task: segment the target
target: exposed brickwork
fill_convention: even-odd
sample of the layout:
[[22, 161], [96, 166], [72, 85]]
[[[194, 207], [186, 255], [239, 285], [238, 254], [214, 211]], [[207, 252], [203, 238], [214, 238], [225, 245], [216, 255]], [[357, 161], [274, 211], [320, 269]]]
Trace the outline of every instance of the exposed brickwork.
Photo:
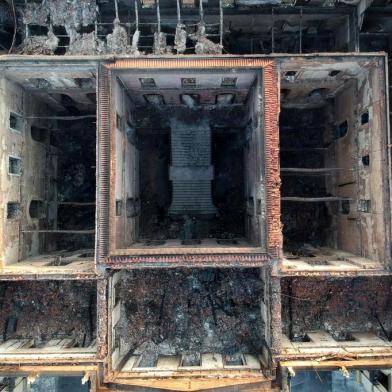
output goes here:
[[271, 61], [264, 69], [264, 92], [265, 144], [265, 165], [267, 198], [267, 212], [268, 234], [268, 248], [270, 253], [277, 256], [282, 246], [282, 227], [280, 217], [280, 186], [281, 182], [280, 177], [279, 148], [279, 125], [278, 121], [279, 111], [279, 100], [278, 79], [277, 70], [274, 62]]
[[203, 58], [184, 58], [180, 59], [176, 58], [168, 59], [147, 59], [143, 58], [129, 59], [122, 59], [106, 65], [106, 68], [111, 69], [160, 69], [158, 68], [167, 69], [184, 69], [189, 68], [193, 69], [216, 68], [220, 69], [223, 68], [261, 68], [269, 66], [272, 62], [271, 60], [263, 58], [248, 58], [244, 57], [238, 58], [231, 58], [227, 56], [221, 56], [223, 57]]
[[183, 255], [162, 255], [140, 256], [111, 256], [106, 259], [106, 264], [111, 266], [113, 268], [119, 267], [124, 268], [124, 266], [128, 265], [132, 268], [155, 265], [153, 267], [180, 266], [199, 265], [197, 266], [207, 267], [212, 265], [217, 266], [229, 266], [233, 267], [238, 266], [264, 266], [268, 261], [268, 257], [264, 254], [187, 254]]
[[98, 132], [97, 170], [98, 190], [97, 210], [99, 222], [98, 229], [98, 241], [97, 248], [98, 250], [97, 259], [106, 256], [108, 252], [109, 232], [109, 201], [110, 161], [109, 146], [110, 142], [109, 95], [109, 73], [105, 67], [99, 67], [98, 90], [98, 104], [97, 108]]

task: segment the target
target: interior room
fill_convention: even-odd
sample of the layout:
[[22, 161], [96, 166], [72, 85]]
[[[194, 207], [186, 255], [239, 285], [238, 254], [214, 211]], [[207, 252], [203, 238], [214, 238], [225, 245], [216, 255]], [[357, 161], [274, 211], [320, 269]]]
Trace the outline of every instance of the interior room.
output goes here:
[[3, 246], [1, 258], [4, 271], [9, 273], [33, 270], [38, 267], [41, 271], [60, 268], [68, 271], [89, 272], [93, 267], [95, 227], [95, 154], [96, 137], [95, 110], [95, 79], [93, 75], [80, 72], [68, 68], [68, 72], [56, 73], [37, 72], [33, 69], [28, 72], [7, 71], [2, 81], [1, 141], [5, 147], [1, 154], [3, 165], [8, 169], [2, 173], [2, 203], [3, 211], [2, 228]]
[[0, 281], [0, 329], [2, 333], [0, 343], [0, 357], [2, 362], [18, 358], [27, 358], [32, 355], [36, 358], [54, 357], [81, 358], [88, 356], [94, 358], [96, 350], [96, 311], [97, 307], [96, 282], [92, 281], [51, 281]]
[[265, 201], [263, 153], [263, 128], [261, 71], [205, 71], [201, 70], [176, 72], [167, 70], [138, 72], [134, 71], [115, 71], [112, 80], [112, 139], [113, 145], [111, 159], [114, 186], [111, 191], [111, 213], [113, 225], [111, 232], [112, 254], [131, 254], [137, 250], [147, 252], [159, 249], [161, 253], [166, 249], [215, 248], [218, 252], [225, 248], [259, 251], [265, 250]]
[[390, 342], [392, 335], [392, 315], [390, 306], [392, 298], [392, 282], [389, 276], [377, 277], [335, 278], [288, 277], [281, 280], [282, 306], [283, 350], [282, 355], [296, 357], [318, 355], [327, 352], [335, 352], [342, 356], [358, 355], [371, 352], [375, 355], [382, 355], [391, 350]]
[[270, 342], [269, 278], [266, 269], [218, 269], [153, 269], [116, 272], [111, 279], [110, 304], [112, 332], [111, 340], [112, 368], [123, 373], [147, 372], [186, 371], [197, 373], [207, 370], [223, 371], [236, 370], [260, 371], [269, 361], [268, 349]]
[[388, 158], [386, 146], [388, 138], [388, 124], [385, 112], [384, 63], [380, 60], [367, 61], [365, 57], [355, 62], [347, 61], [334, 62], [330, 59], [322, 65], [310, 60], [304, 64], [296, 61], [284, 63], [281, 79], [280, 150], [282, 218], [284, 241], [284, 267], [288, 270], [311, 269], [381, 269], [390, 263], [390, 227], [389, 184], [387, 166]]

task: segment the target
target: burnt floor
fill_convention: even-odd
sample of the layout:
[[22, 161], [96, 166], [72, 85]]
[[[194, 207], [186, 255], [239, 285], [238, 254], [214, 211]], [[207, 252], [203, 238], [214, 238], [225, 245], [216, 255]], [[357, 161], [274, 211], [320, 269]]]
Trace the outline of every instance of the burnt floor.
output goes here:
[[88, 346], [96, 336], [96, 282], [50, 281], [26, 281], [22, 282], [0, 282], [0, 330], [4, 341], [10, 339], [34, 339], [34, 344], [37, 348], [42, 344], [52, 339], [73, 338], [79, 347]]
[[283, 332], [292, 339], [301, 338], [307, 332], [319, 330], [327, 331], [339, 340], [350, 339], [350, 334], [354, 332], [370, 332], [375, 333], [385, 340], [392, 340], [392, 279], [388, 276], [383, 277], [331, 278], [285, 278], [281, 280], [282, 290], [282, 312]]
[[263, 283], [260, 278], [258, 269], [223, 269], [225, 270], [213, 269], [197, 270], [188, 269], [184, 270], [157, 270], [129, 272], [124, 275], [117, 288], [117, 301], [122, 300], [122, 316], [116, 327], [116, 337], [124, 343], [133, 354], [142, 354], [143, 359], [139, 366], [153, 366], [159, 355], [197, 354], [213, 352], [231, 355], [238, 353], [260, 353], [263, 345], [263, 336], [264, 327], [259, 306], [263, 291]]

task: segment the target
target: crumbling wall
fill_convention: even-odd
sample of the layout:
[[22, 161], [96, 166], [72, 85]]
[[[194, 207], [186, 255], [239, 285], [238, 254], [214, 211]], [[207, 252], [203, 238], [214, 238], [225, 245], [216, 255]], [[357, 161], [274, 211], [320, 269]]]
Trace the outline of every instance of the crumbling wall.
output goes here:
[[[92, 0], [74, 1], [49, 0], [41, 2], [29, 0], [15, 3], [18, 19], [18, 32], [23, 42], [19, 49], [26, 54], [64, 54], [63, 39], [64, 28], [70, 40], [70, 52], [84, 54], [103, 53], [130, 54], [139, 55], [138, 42], [143, 51], [159, 55], [176, 53], [193, 52], [200, 55], [217, 55], [223, 52], [237, 54], [302, 53], [355, 50], [358, 37], [354, 30], [355, 24], [347, 22], [348, 13], [344, 6], [341, 13], [333, 11], [332, 4], [322, 12], [307, 5], [306, 18], [291, 4], [280, 5], [281, 0], [271, 1], [278, 3], [279, 15], [275, 21], [267, 11], [258, 11], [254, 14], [252, 8], [257, 2], [245, 1], [241, 4], [232, 0], [223, 1], [222, 17], [223, 23], [222, 30], [220, 24], [220, 13], [215, 13], [214, 9], [218, 3], [205, 4], [206, 9], [205, 16], [201, 8], [199, 23], [172, 13], [169, 18], [162, 11], [162, 21], [157, 16], [157, 22], [152, 22], [148, 15], [157, 10], [155, 2], [150, 2], [147, 7], [145, 2], [137, 2], [143, 6], [135, 9], [133, 2], [119, 1], [119, 13], [115, 11], [114, 1], [100, 1]], [[26, 23], [36, 26], [54, 27], [55, 35], [44, 33], [41, 37], [26, 33]], [[4, 0], [7, 31], [12, 38], [13, 18], [10, 5]], [[256, 17], [254, 27], [239, 16], [247, 9], [246, 17]], [[190, 1], [187, 5], [182, 2], [180, 10], [198, 7], [199, 3]], [[240, 14], [225, 11], [226, 6], [241, 8]], [[9, 37], [2, 42], [4, 48], [11, 46]], [[161, 4], [161, 11], [169, 8], [169, 3]], [[130, 28], [136, 27], [133, 32], [125, 31]], [[97, 32], [94, 31], [94, 25], [97, 21]], [[177, 25], [175, 31], [173, 25], [177, 20]], [[275, 32], [271, 38], [271, 29]], [[261, 1], [259, 5], [269, 2]], [[117, 24], [121, 20], [122, 25]]]
[[[127, 31], [117, 18], [113, 22], [113, 30], [104, 39], [98, 30], [99, 9], [95, 0], [70, 1], [49, 0], [44, 2], [29, 2], [23, 7], [19, 7], [18, 11], [21, 15], [19, 28], [23, 41], [18, 50], [24, 54], [46, 54], [89, 55], [111, 53], [119, 54], [124, 53], [139, 54], [137, 46], [139, 33], [135, 32], [131, 45]], [[47, 33], [36, 33], [33, 28], [30, 33], [30, 27], [38, 26], [43, 31], [47, 30]]]
[[[131, 35], [120, 21], [120, 15], [116, 14], [113, 23], [112, 31], [108, 32], [106, 20], [102, 26], [101, 21], [108, 17], [105, 13], [110, 8], [95, 0], [69, 1], [50, 0], [43, 2], [29, 2], [22, 6], [17, 7], [19, 17], [18, 30], [22, 38], [22, 43], [18, 49], [21, 54], [60, 54], [77, 55], [102, 54], [106, 53], [139, 55], [138, 45], [141, 34], [136, 23], [136, 28]], [[152, 53], [159, 55], [169, 54], [173, 53], [173, 46], [177, 53], [182, 53], [186, 52], [187, 38], [194, 41], [194, 50], [196, 54], [221, 54], [223, 49], [221, 45], [212, 41], [206, 31], [206, 25], [202, 18], [193, 34], [187, 34], [186, 26], [181, 23], [177, 26], [173, 45], [167, 43], [168, 34], [161, 31], [160, 25], [149, 32], [153, 37], [151, 49]], [[126, 15], [121, 15], [124, 21]], [[34, 30], [38, 27], [38, 34]]]
[[[95, 31], [91, 33], [84, 33], [82, 28], [92, 27], [94, 30], [94, 26], [97, 20], [97, 5], [95, 0], [68, 1], [54, 0], [51, 0], [40, 3], [34, 2], [27, 3], [24, 7], [19, 9], [22, 15], [23, 26], [19, 27], [24, 36], [24, 40], [21, 46], [20, 51], [25, 54], [53, 54], [57, 51], [59, 44], [65, 41], [57, 37], [53, 31], [54, 26], [64, 28], [69, 38], [69, 43], [68, 54], [91, 54], [103, 52], [103, 45], [95, 34]], [[45, 35], [38, 35], [30, 34], [28, 25], [35, 25], [47, 27], [49, 32]]]
[[46, 25], [49, 19], [51, 24], [58, 26], [62, 25], [67, 26], [71, 26], [77, 28], [94, 24], [96, 20], [96, 9], [97, 5], [95, 0], [82, 0], [74, 1], [52, 0], [41, 2], [28, 2], [24, 8], [23, 21], [25, 24]]

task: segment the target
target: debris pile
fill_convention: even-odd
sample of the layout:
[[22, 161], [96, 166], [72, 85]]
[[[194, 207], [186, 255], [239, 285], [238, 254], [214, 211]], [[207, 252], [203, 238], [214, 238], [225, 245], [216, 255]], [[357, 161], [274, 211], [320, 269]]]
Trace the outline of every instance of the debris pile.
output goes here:
[[263, 342], [262, 336], [263, 326], [258, 299], [262, 297], [263, 282], [259, 279], [259, 269], [231, 269], [219, 270], [215, 269], [195, 270], [164, 270], [137, 271], [126, 273], [119, 284], [119, 297], [123, 302], [122, 315], [116, 335], [123, 339], [121, 343], [137, 354], [142, 354], [142, 360], [145, 366], [152, 365], [159, 355], [171, 355], [182, 354], [195, 355], [195, 353], [216, 352], [229, 355], [260, 352]]

